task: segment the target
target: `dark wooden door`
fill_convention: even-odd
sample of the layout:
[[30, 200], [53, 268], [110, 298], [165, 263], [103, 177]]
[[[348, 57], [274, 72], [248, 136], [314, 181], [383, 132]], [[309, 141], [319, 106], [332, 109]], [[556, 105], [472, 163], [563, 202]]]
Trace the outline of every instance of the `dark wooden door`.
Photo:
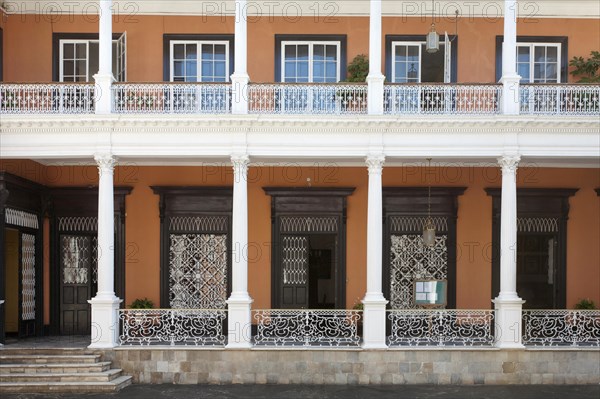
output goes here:
[[61, 290], [60, 335], [86, 335], [90, 333], [90, 306], [88, 302], [92, 295], [92, 270], [94, 255], [94, 237], [90, 235], [60, 235], [61, 250], [60, 258], [61, 276]]
[[281, 291], [282, 295], [281, 302], [281, 307], [285, 309], [304, 309], [308, 307], [309, 297], [309, 237], [306, 235], [285, 235], [280, 238], [282, 243], [280, 256], [281, 262]]

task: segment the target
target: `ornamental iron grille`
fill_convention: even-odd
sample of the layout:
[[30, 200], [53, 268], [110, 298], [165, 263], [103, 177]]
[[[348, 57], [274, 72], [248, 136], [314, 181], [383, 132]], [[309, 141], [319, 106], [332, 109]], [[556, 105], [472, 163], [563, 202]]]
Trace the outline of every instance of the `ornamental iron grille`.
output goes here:
[[[65, 265], [63, 282], [67, 284], [87, 284], [88, 280], [88, 273], [91, 273], [91, 282], [96, 286], [98, 281], [98, 241], [96, 235], [80, 236], [68, 236], [62, 236], [62, 241], [63, 265]], [[93, 234], [98, 230], [98, 217], [58, 217], [58, 229], [62, 232], [79, 232]], [[67, 268], [71, 268], [67, 263], [67, 257], [70, 257], [68, 261], [73, 262], [73, 256], [77, 256], [77, 260], [87, 259], [88, 251], [91, 251], [91, 257], [89, 261], [90, 269], [88, 270], [85, 265], [80, 266], [75, 266], [76, 270], [69, 270], [67, 273]], [[91, 242], [91, 248], [86, 245]], [[71, 264], [79, 264], [75, 262]]]
[[92, 260], [92, 237], [88, 236], [75, 236], [63, 235], [61, 239], [63, 262], [63, 284], [87, 284], [90, 277], [89, 275], [92, 267], [92, 263], [97, 263]]
[[285, 216], [281, 217], [280, 232], [283, 233], [338, 233], [338, 217], [303, 217]]
[[283, 278], [284, 285], [302, 285], [307, 284], [308, 280], [309, 254], [309, 240], [307, 236], [283, 236], [283, 254], [282, 258]]
[[358, 346], [360, 339], [358, 332], [358, 326], [362, 311], [350, 310], [256, 310], [253, 317], [257, 324], [257, 333], [254, 337], [255, 346], [326, 346], [330, 347], [345, 346]]
[[415, 231], [421, 231], [425, 222], [426, 217], [392, 217], [391, 222], [392, 233], [390, 237], [391, 241], [390, 250], [390, 305], [392, 309], [407, 309], [414, 308], [414, 281], [419, 280], [448, 280], [448, 250], [447, 246], [448, 234], [439, 234], [447, 231], [447, 217], [433, 217], [434, 224], [438, 233], [433, 247], [428, 247], [424, 245], [421, 233], [415, 234], [407, 233], [402, 235], [402, 232]]
[[119, 309], [120, 334], [119, 340], [122, 345], [146, 345], [166, 343], [171, 345], [220, 346], [225, 344], [225, 336], [223, 332], [223, 325], [226, 315], [226, 310], [154, 309]]
[[412, 310], [393, 310], [388, 312], [388, 318], [391, 322], [391, 334], [388, 338], [389, 346], [438, 346], [442, 347], [455, 346], [491, 346], [494, 342], [493, 328], [494, 320], [494, 310], [470, 310], [414, 309]]
[[532, 218], [522, 217], [517, 219], [517, 229], [519, 233], [559, 233], [559, 218]]
[[553, 347], [562, 346], [593, 346], [600, 347], [600, 311], [596, 310], [523, 310], [523, 341], [524, 345]]
[[35, 214], [24, 211], [14, 209], [10, 208], [5, 208], [5, 220], [6, 224], [8, 224], [25, 228], [35, 229], [39, 229], [38, 217]]
[[21, 258], [22, 267], [21, 271], [22, 285], [22, 320], [35, 320], [35, 240], [35, 236], [30, 234], [21, 234], [21, 241], [22, 244], [21, 249], [22, 253]]
[[227, 296], [227, 235], [207, 234], [170, 234], [169, 265], [169, 297], [171, 309], [225, 309]]

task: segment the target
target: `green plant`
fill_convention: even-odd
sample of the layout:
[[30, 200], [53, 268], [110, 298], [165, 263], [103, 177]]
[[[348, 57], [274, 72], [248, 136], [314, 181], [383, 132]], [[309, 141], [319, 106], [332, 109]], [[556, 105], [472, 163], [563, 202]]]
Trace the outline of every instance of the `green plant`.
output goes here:
[[346, 71], [348, 72], [346, 82], [365, 82], [367, 77], [369, 73], [369, 62], [368, 57], [364, 54], [358, 54], [352, 61], [348, 66]]
[[130, 308], [133, 309], [151, 309], [155, 306], [154, 305], [152, 301], [145, 297], [146, 298], [140, 299], [136, 299], [131, 303]]
[[357, 298], [357, 303], [356, 301], [352, 308], [354, 310], [364, 310], [364, 306], [362, 302], [358, 299]]
[[588, 299], [583, 299], [576, 303], [575, 305], [575, 309], [580, 310], [592, 310], [596, 309], [596, 305], [595, 304], [592, 300]]
[[585, 59], [582, 57], [573, 57], [568, 65], [575, 68], [571, 73], [574, 76], [579, 76], [579, 82], [584, 83], [600, 83], [600, 51], [592, 51], [589, 58]]

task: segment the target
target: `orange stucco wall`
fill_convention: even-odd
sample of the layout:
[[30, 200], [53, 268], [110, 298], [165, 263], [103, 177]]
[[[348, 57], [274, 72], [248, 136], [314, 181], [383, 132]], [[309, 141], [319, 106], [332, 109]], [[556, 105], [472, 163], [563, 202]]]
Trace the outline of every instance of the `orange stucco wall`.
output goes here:
[[[271, 252], [270, 199], [262, 189], [267, 186], [305, 186], [308, 177], [314, 186], [356, 186], [356, 191], [348, 200], [347, 236], [347, 292], [346, 305], [350, 307], [363, 296], [366, 288], [366, 237], [368, 178], [366, 168], [340, 168], [333, 166], [299, 168], [291, 166], [251, 168], [249, 172], [249, 290], [256, 308], [270, 307]], [[486, 195], [484, 187], [501, 187], [500, 170], [493, 166], [486, 168], [462, 168], [438, 165], [431, 173], [426, 174], [424, 169], [418, 167], [384, 168], [383, 181], [384, 186], [425, 186], [429, 182], [434, 186], [467, 186], [464, 195], [459, 197], [459, 208], [457, 228], [457, 307], [462, 308], [489, 308], [491, 296], [491, 198]], [[154, 195], [149, 187], [153, 185], [181, 185], [232, 186], [231, 168], [217, 165], [202, 167], [139, 167], [132, 164], [118, 167], [115, 176], [115, 185], [131, 185], [135, 188], [126, 201], [127, 212], [126, 225], [127, 254], [126, 259], [127, 302], [143, 296], [159, 302], [159, 246], [160, 228], [158, 210], [158, 196]], [[590, 298], [600, 304], [600, 199], [594, 190], [600, 186], [600, 169], [544, 169], [531, 167], [518, 170], [518, 187], [561, 188], [580, 188], [571, 200], [567, 236], [567, 306], [571, 307], [582, 298]], [[2, 160], [0, 169], [52, 186], [89, 185], [97, 184], [97, 174], [94, 167], [48, 167], [29, 161]]]
[[[52, 33], [97, 33], [98, 25], [94, 16], [63, 16], [58, 18], [36, 15], [9, 15], [4, 23], [4, 80], [18, 82], [52, 81]], [[113, 32], [127, 32], [127, 68], [129, 81], [140, 82], [163, 81], [163, 34], [232, 34], [234, 30], [234, 18], [191, 16], [160, 16], [136, 15], [114, 18]], [[348, 62], [361, 53], [368, 54], [369, 40], [369, 17], [336, 17], [334, 22], [322, 18], [304, 17], [294, 22], [282, 17], [265, 18], [249, 23], [248, 32], [249, 75], [254, 82], [274, 82], [274, 34], [347, 34]], [[495, 37], [503, 34], [503, 19], [460, 18], [458, 26], [458, 82], [495, 82]], [[600, 49], [600, 21], [592, 19], [539, 19], [518, 21], [518, 35], [549, 36], [568, 36], [568, 59], [577, 56], [588, 56], [591, 50]], [[430, 20], [418, 18], [383, 17], [383, 35], [394, 34], [423, 35], [429, 30]], [[437, 25], [437, 32], [455, 33], [455, 25], [451, 20], [443, 19]]]

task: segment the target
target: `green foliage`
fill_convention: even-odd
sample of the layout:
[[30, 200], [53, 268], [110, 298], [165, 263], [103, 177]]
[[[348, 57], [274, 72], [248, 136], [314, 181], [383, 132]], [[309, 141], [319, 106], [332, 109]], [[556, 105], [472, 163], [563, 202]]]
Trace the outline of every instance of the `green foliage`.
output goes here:
[[592, 300], [588, 299], [582, 299], [576, 304], [575, 305], [575, 309], [582, 310], [592, 310], [596, 309], [595, 303]]
[[365, 82], [369, 72], [369, 62], [368, 57], [364, 54], [358, 54], [348, 66], [347, 70], [348, 74], [346, 81], [349, 82]]
[[600, 51], [592, 51], [589, 58], [585, 59], [582, 57], [575, 57], [570, 61], [569, 66], [576, 68], [570, 73], [574, 76], [579, 76], [579, 83], [600, 83]]
[[130, 306], [131, 309], [151, 309], [155, 306], [154, 305], [152, 301], [145, 297], [145, 298], [141, 299], [137, 299], [132, 302]]

